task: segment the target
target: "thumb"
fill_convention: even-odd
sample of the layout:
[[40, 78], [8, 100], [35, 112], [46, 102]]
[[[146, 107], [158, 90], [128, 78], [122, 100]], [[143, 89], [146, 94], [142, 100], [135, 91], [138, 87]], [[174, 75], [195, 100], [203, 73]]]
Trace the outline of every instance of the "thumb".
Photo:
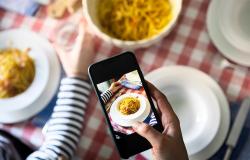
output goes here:
[[145, 138], [150, 142], [153, 147], [156, 146], [160, 143], [162, 134], [149, 125], [141, 122], [135, 122], [132, 126], [135, 131], [140, 135]]

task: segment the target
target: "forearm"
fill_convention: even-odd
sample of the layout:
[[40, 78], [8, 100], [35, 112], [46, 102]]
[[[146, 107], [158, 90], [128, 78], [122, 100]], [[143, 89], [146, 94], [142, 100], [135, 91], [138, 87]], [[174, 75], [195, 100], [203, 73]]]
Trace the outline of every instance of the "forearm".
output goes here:
[[45, 136], [45, 140], [43, 144], [39, 149], [39, 150], [35, 152], [28, 157], [28, 160], [39, 159], [56, 159], [61, 156], [69, 160], [73, 155], [77, 147], [79, 140], [82, 128], [86, 108], [86, 104], [89, 98], [90, 89], [91, 87], [88, 81], [81, 80], [72, 78], [64, 78], [61, 82], [60, 90], [58, 94], [58, 98], [53, 112], [49, 121], [47, 125], [47, 130]]

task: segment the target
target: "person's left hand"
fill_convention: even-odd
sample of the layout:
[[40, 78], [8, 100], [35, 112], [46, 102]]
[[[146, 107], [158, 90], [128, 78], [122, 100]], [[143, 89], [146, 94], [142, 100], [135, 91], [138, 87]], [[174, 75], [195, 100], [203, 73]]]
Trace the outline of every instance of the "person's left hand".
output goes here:
[[120, 88], [121, 90], [121, 86], [122, 87], [120, 82], [116, 81], [117, 82], [113, 82], [110, 87], [109, 89], [113, 94], [119, 90]]
[[78, 34], [74, 47], [69, 53], [64, 50], [63, 51], [63, 47], [56, 44], [54, 44], [54, 46], [60, 59], [67, 76], [72, 77], [76, 77], [80, 78], [85, 79], [88, 77], [88, 67], [93, 61], [95, 56], [94, 49], [93, 35], [86, 31], [84, 25], [86, 25], [82, 20], [79, 25]]

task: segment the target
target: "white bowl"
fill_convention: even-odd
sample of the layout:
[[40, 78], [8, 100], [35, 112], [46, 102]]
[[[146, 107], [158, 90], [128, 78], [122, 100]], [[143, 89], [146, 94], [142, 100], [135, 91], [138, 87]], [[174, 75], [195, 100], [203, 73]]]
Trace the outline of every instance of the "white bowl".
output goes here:
[[223, 35], [231, 45], [237, 48], [243, 52], [248, 53], [250, 54], [250, 22], [249, 18], [250, 10], [250, 1], [248, 0], [236, 0], [238, 1], [232, 0], [221, 0], [219, 5], [223, 8], [219, 16], [219, 21], [218, 19], [220, 29]]
[[173, 17], [169, 24], [167, 24], [163, 30], [159, 33], [157, 35], [153, 36], [150, 38], [141, 40], [133, 41], [126, 41], [115, 38], [112, 37], [102, 31], [101, 28], [99, 21], [98, 23], [97, 12], [97, 6], [100, 0], [83, 0], [84, 14], [86, 16], [87, 20], [91, 25], [98, 36], [107, 42], [111, 43], [121, 48], [132, 49], [147, 47], [157, 42], [158, 42], [164, 37], [169, 34], [169, 33], [172, 29], [176, 23], [182, 7], [182, 0], [169, 0], [172, 5], [172, 7]]
[[[207, 146], [197, 153], [188, 156], [190, 160], [204, 160], [208, 159], [216, 153], [220, 149], [223, 144], [228, 132], [230, 121], [230, 113], [228, 101], [223, 91], [216, 81], [211, 77], [205, 73], [197, 69], [191, 67], [185, 66], [175, 66], [169, 66], [160, 68], [151, 72], [144, 77], [158, 87], [159, 89], [163, 91], [164, 87], [167, 86], [168, 80], [175, 81], [186, 81], [187, 85], [190, 83], [202, 83], [202, 85], [212, 91], [217, 100], [219, 104], [220, 120], [219, 128], [215, 136], [211, 142]], [[150, 160], [153, 159], [151, 150], [148, 150], [142, 153], [143, 156]], [[204, 140], [207, 141], [207, 136], [210, 132], [210, 128], [207, 127], [204, 131]], [[210, 117], [211, 123], [218, 124], [214, 117]], [[188, 147], [194, 147], [203, 148], [199, 145], [197, 146], [185, 146]], [[217, 2], [216, 0], [212, 2]], [[185, 80], [188, 79], [188, 81]], [[183, 137], [184, 139], [184, 134]]]
[[0, 33], [0, 48], [4, 48], [9, 47], [11, 42], [11, 47], [16, 48], [23, 50], [27, 48], [31, 48], [30, 52], [28, 52], [29, 56], [34, 60], [35, 68], [35, 76], [33, 81], [29, 87], [23, 92], [16, 96], [9, 98], [4, 99], [0, 99], [0, 112], [1, 114], [6, 116], [15, 111], [21, 110], [22, 109], [30, 105], [35, 101], [38, 99], [45, 89], [46, 86], [48, 82], [50, 70], [49, 72], [49, 63], [48, 58], [41, 50], [38, 44], [33, 39], [28, 30], [16, 29], [18, 30], [9, 30], [1, 32]]
[[[220, 114], [219, 105], [215, 96], [211, 90], [201, 85], [189, 85], [191, 84], [186, 85], [175, 83], [173, 83], [163, 89], [164, 94], [167, 96], [169, 101], [181, 122], [181, 127], [184, 138], [185, 145], [188, 146], [187, 149], [189, 155], [193, 155], [193, 154], [197, 153], [210, 144], [217, 132], [219, 128], [220, 120]], [[209, 120], [213, 118], [213, 121]], [[208, 134], [203, 134], [206, 132]]]
[[240, 49], [234, 45], [230, 44], [233, 43], [227, 38], [225, 36], [227, 32], [225, 30], [225, 33], [222, 33], [224, 29], [221, 27], [220, 26], [222, 22], [220, 22], [220, 19], [219, 19], [221, 15], [225, 4], [221, 4], [220, 1], [215, 0], [210, 3], [207, 14], [207, 18], [206, 20], [208, 33], [213, 43], [220, 52], [226, 57], [232, 61], [241, 65], [245, 66], [250, 67], [250, 58], [249, 53], [247, 53]]
[[[150, 112], [150, 108], [148, 100], [143, 96], [139, 94], [133, 93], [128, 93], [122, 95], [115, 100], [111, 106], [110, 113], [110, 115], [113, 121], [118, 124], [122, 126], [128, 127], [132, 125], [133, 123], [138, 121], [143, 122], [148, 116]], [[127, 97], [134, 97], [139, 99], [140, 103], [140, 107], [136, 113], [128, 115], [124, 115], [119, 111], [118, 106], [119, 102], [125, 98]]]
[[217, 98], [214, 93], [210, 88], [200, 81], [196, 80], [188, 73], [177, 71], [173, 66], [173, 69], [166, 67], [166, 69], [159, 69], [150, 73], [145, 77], [149, 80], [166, 95], [169, 101], [175, 112], [180, 120], [183, 137], [187, 150], [189, 156], [193, 155], [198, 153], [209, 145], [213, 140], [218, 132], [221, 120], [221, 113], [219, 104]]

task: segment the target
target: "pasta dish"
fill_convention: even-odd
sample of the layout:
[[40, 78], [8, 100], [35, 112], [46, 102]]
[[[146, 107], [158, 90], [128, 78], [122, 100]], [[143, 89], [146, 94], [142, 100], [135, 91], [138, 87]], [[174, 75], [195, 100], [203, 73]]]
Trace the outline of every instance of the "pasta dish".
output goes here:
[[127, 115], [133, 114], [134, 113], [138, 111], [140, 107], [140, 100], [139, 102], [138, 98], [131, 97], [127, 97], [125, 98], [119, 102], [119, 110], [122, 114]]
[[24, 51], [18, 50], [20, 49], [11, 48], [8, 48], [0, 50], [0, 98], [7, 98], [15, 96], [23, 92], [29, 87], [33, 80], [35, 75], [35, 66], [33, 60], [29, 57], [28, 53], [29, 49], [27, 49]]
[[100, 0], [97, 10], [97, 15], [101, 26], [104, 32], [113, 37], [123, 40], [129, 40], [129, 41], [146, 39], [151, 37], [161, 32], [164, 27], [169, 23], [172, 18], [172, 8], [169, 0]]

